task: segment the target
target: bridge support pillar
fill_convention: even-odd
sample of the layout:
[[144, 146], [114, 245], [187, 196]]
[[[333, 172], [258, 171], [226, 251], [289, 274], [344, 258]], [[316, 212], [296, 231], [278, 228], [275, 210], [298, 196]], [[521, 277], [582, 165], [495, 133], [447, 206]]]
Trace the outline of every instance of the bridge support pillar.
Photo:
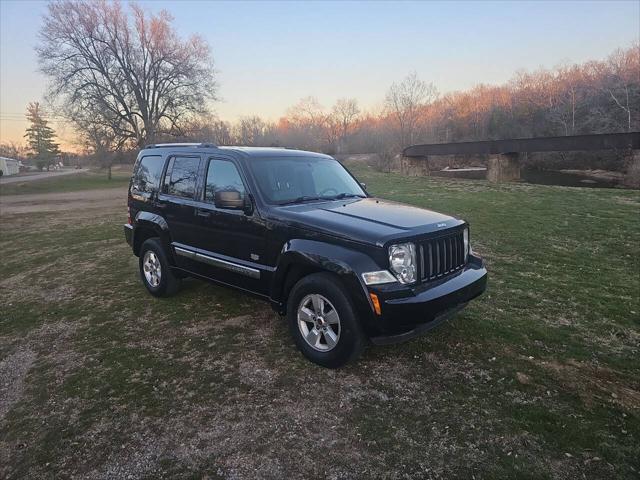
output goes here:
[[498, 154], [489, 156], [487, 175], [487, 179], [491, 182], [510, 182], [520, 180], [520, 170], [519, 153], [508, 153], [504, 154]]
[[631, 154], [631, 158], [628, 160], [628, 164], [623, 182], [626, 186], [634, 188], [640, 188], [640, 150], [633, 150]]
[[406, 157], [402, 157], [401, 166], [401, 171], [403, 175], [410, 176], [430, 176], [429, 161], [428, 156], [416, 157], [408, 157], [404, 156]]

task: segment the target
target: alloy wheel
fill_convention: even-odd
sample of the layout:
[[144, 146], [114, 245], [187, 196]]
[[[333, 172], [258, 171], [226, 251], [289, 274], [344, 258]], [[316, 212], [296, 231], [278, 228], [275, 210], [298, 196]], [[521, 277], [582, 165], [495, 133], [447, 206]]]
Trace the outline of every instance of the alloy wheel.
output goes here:
[[145, 278], [147, 282], [150, 286], [155, 288], [159, 286], [161, 279], [162, 274], [161, 269], [161, 265], [158, 257], [153, 251], [149, 250], [144, 254], [143, 261], [143, 271]]
[[331, 302], [325, 297], [319, 294], [310, 294], [305, 296], [299, 304], [297, 313], [298, 327], [306, 343], [314, 349], [323, 352], [331, 351], [338, 343], [341, 331], [341, 325], [339, 316], [337, 311]]

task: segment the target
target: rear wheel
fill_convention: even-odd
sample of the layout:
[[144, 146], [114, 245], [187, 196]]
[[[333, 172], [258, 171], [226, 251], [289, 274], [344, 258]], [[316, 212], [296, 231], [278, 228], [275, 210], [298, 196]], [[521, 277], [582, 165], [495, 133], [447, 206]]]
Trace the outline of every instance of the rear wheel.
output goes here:
[[350, 300], [340, 287], [340, 279], [328, 273], [317, 273], [303, 278], [294, 286], [288, 299], [287, 318], [290, 331], [297, 346], [308, 359], [315, 363], [328, 368], [337, 368], [357, 358], [363, 350], [366, 343], [364, 334], [356, 316]]
[[165, 252], [159, 239], [157, 238], [150, 238], [145, 241], [140, 248], [139, 265], [140, 272], [143, 283], [149, 292], [153, 295], [159, 297], [171, 296], [179, 290], [180, 281], [172, 272]]

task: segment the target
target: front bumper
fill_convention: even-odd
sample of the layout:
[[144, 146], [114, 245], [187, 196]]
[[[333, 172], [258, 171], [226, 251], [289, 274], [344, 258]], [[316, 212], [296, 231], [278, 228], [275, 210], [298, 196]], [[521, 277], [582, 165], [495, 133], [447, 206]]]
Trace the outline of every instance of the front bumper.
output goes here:
[[381, 306], [381, 315], [373, 315], [370, 337], [373, 343], [384, 344], [403, 341], [425, 332], [442, 323], [464, 307], [468, 302], [482, 294], [486, 290], [487, 272], [480, 257], [471, 256], [465, 268], [456, 274], [442, 280], [407, 288], [397, 284], [382, 285], [377, 288], [370, 288], [370, 292], [374, 293], [378, 296]]
[[435, 328], [448, 320], [458, 312], [464, 308], [467, 304], [460, 304], [437, 315], [429, 322], [420, 324], [411, 330], [401, 333], [379, 336], [370, 338], [371, 342], [376, 345], [388, 345], [400, 343], [407, 341], [423, 334]]

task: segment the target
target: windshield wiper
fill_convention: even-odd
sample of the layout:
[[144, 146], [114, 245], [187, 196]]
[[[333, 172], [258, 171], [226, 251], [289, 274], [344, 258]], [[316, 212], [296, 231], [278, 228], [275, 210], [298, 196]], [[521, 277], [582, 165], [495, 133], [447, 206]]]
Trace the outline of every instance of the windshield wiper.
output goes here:
[[357, 194], [349, 193], [341, 193], [331, 198], [337, 200], [347, 198], [365, 198], [365, 196]]
[[301, 196], [294, 199], [279, 203], [279, 205], [287, 205], [292, 204], [303, 203], [309, 201], [314, 201], [323, 199], [323, 198], [315, 196]]
[[284, 205], [297, 204], [312, 201], [324, 200], [322, 201], [338, 200], [346, 198], [366, 198], [362, 195], [350, 193], [341, 193], [335, 196], [301, 196], [294, 199], [279, 203], [279, 205]]

